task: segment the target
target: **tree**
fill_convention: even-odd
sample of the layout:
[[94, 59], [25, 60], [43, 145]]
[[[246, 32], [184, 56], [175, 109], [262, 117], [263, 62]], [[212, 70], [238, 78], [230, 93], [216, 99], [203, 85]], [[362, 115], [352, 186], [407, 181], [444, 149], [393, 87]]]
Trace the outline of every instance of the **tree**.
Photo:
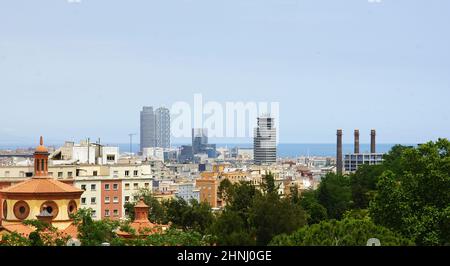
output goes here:
[[351, 218], [340, 221], [335, 220], [323, 221], [321, 223], [301, 228], [291, 235], [284, 234], [274, 237], [270, 244], [273, 246], [366, 246], [369, 239], [376, 238], [380, 240], [382, 246], [396, 246], [413, 245], [412, 241], [397, 234], [384, 227], [375, 225], [374, 223], [367, 219], [360, 220]]
[[256, 245], [253, 229], [249, 229], [246, 222], [244, 222], [241, 216], [235, 211], [225, 209], [215, 221], [210, 229], [210, 233], [214, 235], [215, 241], [218, 245], [223, 246], [251, 246]]
[[251, 224], [254, 226], [256, 235], [256, 245], [267, 245], [274, 236], [283, 233], [289, 233], [306, 224], [305, 214], [300, 205], [292, 204], [289, 199], [280, 199], [276, 192], [271, 192], [271, 193], [255, 197], [253, 205], [251, 209], [250, 218]]
[[16, 232], [11, 232], [11, 233], [3, 235], [1, 240], [0, 242], [0, 246], [31, 246], [31, 241], [27, 238], [20, 234]]
[[303, 192], [300, 197], [300, 206], [305, 210], [307, 223], [310, 225], [315, 224], [327, 219], [327, 209], [322, 205], [318, 202], [317, 195], [316, 191], [310, 190]]
[[349, 177], [341, 175], [337, 175], [333, 173], [328, 173], [322, 180], [320, 184], [317, 192], [317, 196], [319, 203], [327, 209], [327, 217], [335, 219], [340, 219], [345, 211], [349, 209], [352, 205], [350, 182]]
[[[149, 220], [155, 223], [166, 224], [169, 222], [166, 214], [166, 210], [162, 203], [155, 198], [150, 190], [146, 188], [141, 188], [134, 196], [141, 200], [141, 197], [144, 201], [144, 203], [150, 207], [149, 216]], [[134, 220], [134, 207], [137, 202], [128, 202], [124, 204], [125, 211], [130, 220]]]
[[214, 217], [212, 213], [211, 208], [209, 204], [205, 202], [199, 203], [197, 200], [193, 199], [188, 203], [183, 198], [177, 198], [164, 202], [163, 206], [166, 208], [167, 218], [173, 225], [185, 230], [194, 230], [199, 232], [204, 233], [209, 226], [213, 223]]
[[[395, 151], [390, 153], [387, 157], [388, 170], [382, 175], [377, 184], [377, 192], [374, 199], [370, 204], [370, 215], [375, 223], [382, 225], [399, 232], [404, 236], [413, 239], [419, 245], [450, 245], [449, 231], [450, 181], [450, 142], [446, 139], [440, 139], [435, 142], [429, 142], [414, 148], [397, 147]], [[394, 152], [397, 158], [391, 157]]]
[[83, 246], [96, 246], [100, 245], [105, 242], [112, 243], [119, 238], [116, 233], [120, 226], [120, 222], [107, 219], [96, 221], [92, 219], [92, 209], [79, 209], [76, 214], [72, 216], [74, 220], [74, 224], [77, 225], [78, 231], [78, 238]]
[[376, 189], [376, 185], [379, 177], [386, 169], [385, 164], [379, 165], [360, 165], [355, 173], [350, 175], [351, 188], [353, 204], [352, 208], [363, 209], [368, 208], [370, 200], [373, 199]]

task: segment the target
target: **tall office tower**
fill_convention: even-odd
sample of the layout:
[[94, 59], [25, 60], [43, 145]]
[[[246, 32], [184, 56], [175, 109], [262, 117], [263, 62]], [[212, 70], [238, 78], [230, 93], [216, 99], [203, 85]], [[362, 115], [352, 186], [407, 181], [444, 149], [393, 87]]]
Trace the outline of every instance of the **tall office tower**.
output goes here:
[[342, 134], [342, 129], [338, 129], [337, 132], [337, 155], [336, 162], [337, 174], [342, 174], [343, 172], [343, 153]]
[[166, 148], [170, 148], [170, 110], [164, 107], [160, 107], [155, 110], [155, 135], [156, 147]]
[[142, 153], [144, 148], [149, 148], [154, 147], [156, 146], [155, 135], [155, 115], [153, 109], [153, 107], [147, 107], [146, 105], [140, 113], [140, 149]]
[[255, 164], [266, 164], [275, 163], [277, 154], [276, 139], [276, 129], [274, 126], [274, 119], [268, 115], [266, 116], [262, 116], [257, 118], [257, 126], [254, 130], [254, 160]]

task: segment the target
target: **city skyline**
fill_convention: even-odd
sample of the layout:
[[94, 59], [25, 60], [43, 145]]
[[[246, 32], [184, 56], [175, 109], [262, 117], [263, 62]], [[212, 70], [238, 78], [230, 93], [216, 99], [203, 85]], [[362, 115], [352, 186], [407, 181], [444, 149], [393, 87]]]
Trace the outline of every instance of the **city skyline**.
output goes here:
[[[343, 128], [346, 133], [358, 127], [363, 133], [375, 127], [380, 132], [378, 143], [418, 143], [450, 137], [450, 118], [447, 100], [450, 96], [450, 39], [446, 25], [450, 24], [450, 19], [444, 11], [450, 8], [448, 1], [439, 1], [440, 5], [423, 1], [382, 1], [378, 3], [354, 0], [344, 5], [336, 1], [267, 1], [175, 1], [171, 2], [139, 1], [130, 6], [125, 0], [105, 4], [100, 1], [82, 1], [73, 5], [63, 1], [3, 1], [0, 5], [0, 85], [3, 102], [0, 109], [4, 114], [0, 119], [0, 145], [33, 143], [35, 135], [45, 135], [53, 143], [99, 137], [106, 143], [128, 143], [128, 133], [139, 131], [139, 111], [142, 106], [170, 106], [177, 101], [191, 102], [194, 93], [202, 93], [206, 101], [224, 103], [228, 101], [276, 101], [280, 103], [280, 143], [333, 143], [336, 128]], [[36, 105], [52, 114], [42, 122], [32, 116]], [[349, 132], [344, 138], [344, 143], [351, 143], [352, 136]], [[362, 133], [360, 142], [367, 143], [370, 137]], [[214, 142], [234, 142], [230, 140], [210, 140]], [[239, 142], [252, 142], [250, 137]], [[174, 143], [189, 141], [173, 139]]]

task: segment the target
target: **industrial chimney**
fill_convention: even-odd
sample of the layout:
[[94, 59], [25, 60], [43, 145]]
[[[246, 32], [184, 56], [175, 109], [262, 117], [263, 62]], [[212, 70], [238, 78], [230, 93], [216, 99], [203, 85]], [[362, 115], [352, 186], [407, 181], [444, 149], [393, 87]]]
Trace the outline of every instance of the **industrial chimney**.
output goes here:
[[371, 151], [372, 155], [374, 153], [376, 153], [376, 130], [372, 129], [371, 132]]
[[342, 140], [342, 129], [338, 129], [337, 132], [337, 153], [336, 160], [337, 174], [342, 174], [343, 172], [343, 159]]
[[360, 152], [360, 143], [359, 138], [360, 134], [358, 129], [357, 128], [354, 132], [354, 152], [355, 154], [359, 154]]

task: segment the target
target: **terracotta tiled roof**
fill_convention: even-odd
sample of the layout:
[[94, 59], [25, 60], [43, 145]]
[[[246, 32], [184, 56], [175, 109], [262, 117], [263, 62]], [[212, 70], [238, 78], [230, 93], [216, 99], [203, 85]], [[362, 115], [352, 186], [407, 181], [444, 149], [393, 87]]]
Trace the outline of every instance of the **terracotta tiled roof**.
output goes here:
[[72, 186], [64, 183], [49, 177], [35, 177], [25, 181], [0, 190], [0, 192], [7, 193], [77, 193], [81, 193], [84, 191]]
[[3, 227], [6, 231], [11, 232], [16, 232], [26, 237], [28, 237], [30, 233], [34, 231], [34, 228], [31, 227], [23, 224], [21, 223], [16, 223], [18, 224], [13, 224], [3, 225]]
[[72, 224], [69, 225], [63, 232], [63, 233], [72, 237], [73, 238], [77, 238], [78, 236], [78, 229], [76, 225], [72, 223]]

